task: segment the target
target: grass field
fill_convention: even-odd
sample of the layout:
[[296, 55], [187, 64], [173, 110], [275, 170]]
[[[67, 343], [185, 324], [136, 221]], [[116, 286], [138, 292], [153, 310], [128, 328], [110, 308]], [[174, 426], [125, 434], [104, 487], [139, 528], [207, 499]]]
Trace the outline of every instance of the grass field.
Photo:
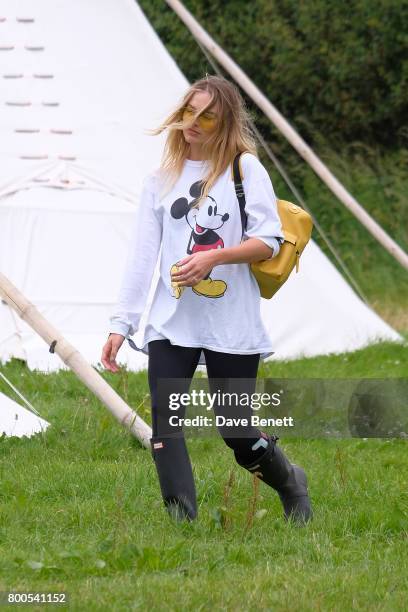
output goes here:
[[[408, 553], [408, 462], [406, 439], [281, 440], [282, 445], [289, 457], [307, 468], [315, 514], [314, 521], [303, 530], [284, 523], [277, 494], [262, 484], [256, 488], [249, 474], [237, 466], [221, 439], [190, 439], [189, 446], [195, 473], [199, 504], [199, 521], [184, 525], [172, 523], [164, 510], [150, 453], [128, 434], [70, 372], [48, 375], [28, 371], [23, 363], [15, 360], [1, 367], [3, 372], [26, 394], [43, 417], [53, 424], [46, 433], [30, 439], [0, 439], [1, 467], [0, 590], [67, 592], [72, 610], [350, 610], [406, 610]], [[272, 377], [398, 377], [407, 375], [407, 346], [384, 342], [349, 354], [264, 364], [259, 376]], [[123, 372], [117, 375], [103, 374], [145, 419], [149, 419], [147, 374]]]

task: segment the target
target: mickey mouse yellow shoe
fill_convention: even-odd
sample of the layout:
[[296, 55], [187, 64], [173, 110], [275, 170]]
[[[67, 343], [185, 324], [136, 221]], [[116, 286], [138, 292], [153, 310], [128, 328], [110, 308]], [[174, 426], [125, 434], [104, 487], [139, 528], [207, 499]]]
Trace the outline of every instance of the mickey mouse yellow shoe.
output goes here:
[[217, 298], [223, 296], [226, 290], [227, 285], [224, 281], [220, 280], [213, 280], [210, 278], [206, 279], [205, 278], [191, 288], [197, 295], [201, 295], [207, 297], [213, 298]]
[[[171, 284], [173, 295], [176, 299], [179, 299], [185, 288], [185, 286], [179, 286], [178, 282], [171, 280]], [[173, 265], [170, 270], [170, 276], [175, 272], [179, 272], [179, 268], [177, 265]]]

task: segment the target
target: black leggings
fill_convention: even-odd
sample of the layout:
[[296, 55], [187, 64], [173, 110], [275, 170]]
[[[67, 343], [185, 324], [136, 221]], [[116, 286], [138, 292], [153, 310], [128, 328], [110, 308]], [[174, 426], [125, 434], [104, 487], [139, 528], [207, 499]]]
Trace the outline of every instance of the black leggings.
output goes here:
[[[182, 434], [182, 429], [170, 425], [169, 420], [170, 416], [184, 417], [185, 408], [180, 407], [176, 413], [169, 408], [169, 392], [188, 393], [191, 381], [197, 367], [201, 351], [204, 350], [210, 392], [232, 392], [249, 394], [254, 393], [260, 354], [233, 354], [209, 350], [205, 348], [185, 347], [171, 344], [169, 340], [153, 340], [149, 344], [148, 378], [151, 397], [153, 436], [158, 437]], [[248, 424], [235, 427], [231, 437], [231, 427], [217, 427], [226, 444], [244, 459], [255, 459], [257, 454], [251, 451], [252, 447], [261, 438], [261, 432], [251, 424], [252, 407], [239, 404], [233, 407], [220, 405], [215, 402], [214, 407], [214, 414], [248, 420]], [[171, 387], [171, 381], [165, 385], [158, 383], [159, 378], [173, 378], [175, 387]]]

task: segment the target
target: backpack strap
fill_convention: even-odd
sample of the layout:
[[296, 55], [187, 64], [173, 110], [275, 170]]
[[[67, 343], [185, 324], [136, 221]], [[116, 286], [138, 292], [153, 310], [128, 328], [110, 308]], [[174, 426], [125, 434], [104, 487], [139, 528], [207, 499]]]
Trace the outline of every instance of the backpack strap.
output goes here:
[[[235, 188], [236, 193], [240, 208], [242, 231], [242, 236], [247, 225], [247, 215], [245, 211], [245, 203], [246, 205], [245, 195], [242, 183], [242, 176], [240, 162], [240, 158], [243, 152], [239, 152], [236, 156], [233, 161], [232, 167], [232, 171]], [[281, 246], [285, 239], [281, 237], [276, 237], [276, 239]]]
[[243, 235], [247, 222], [247, 215], [245, 211], [245, 203], [246, 205], [245, 195], [242, 183], [242, 176], [240, 166], [240, 157], [242, 153], [240, 151], [235, 157], [233, 161], [233, 167], [232, 167], [235, 190], [239, 204], [240, 208], [241, 221], [242, 229], [242, 235]]

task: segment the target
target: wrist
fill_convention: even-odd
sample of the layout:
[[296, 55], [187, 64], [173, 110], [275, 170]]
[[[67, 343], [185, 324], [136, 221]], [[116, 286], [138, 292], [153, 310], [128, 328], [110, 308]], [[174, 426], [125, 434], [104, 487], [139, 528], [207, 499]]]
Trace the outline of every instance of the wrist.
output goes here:
[[108, 338], [113, 335], [121, 336], [124, 340], [126, 337], [124, 334], [117, 332], [111, 332], [108, 334]]
[[222, 252], [226, 250], [224, 248], [222, 249], [215, 249], [211, 251], [210, 250], [212, 260], [213, 262], [213, 266], [221, 265], [226, 262], [224, 260], [224, 255], [226, 255]]

